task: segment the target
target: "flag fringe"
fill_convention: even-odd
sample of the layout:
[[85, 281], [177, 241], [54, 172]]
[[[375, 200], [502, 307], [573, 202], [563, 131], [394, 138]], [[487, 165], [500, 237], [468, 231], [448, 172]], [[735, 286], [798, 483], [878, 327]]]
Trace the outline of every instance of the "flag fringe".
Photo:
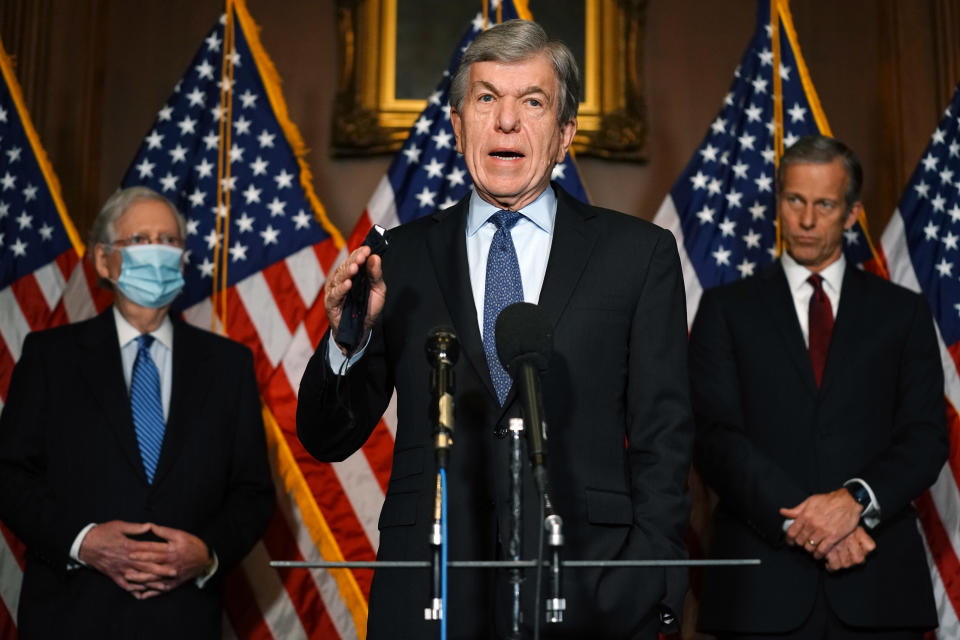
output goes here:
[[514, 7], [517, 13], [519, 18], [526, 20], [533, 21], [532, 13], [529, 8], [528, 0], [514, 0]]
[[8, 87], [21, 122], [41, 171], [46, 181], [48, 189], [56, 207], [64, 228], [79, 258], [83, 258], [85, 251], [85, 246], [78, 233], [68, 213], [62, 197], [61, 186], [45, 151], [40, 142], [39, 137], [30, 117], [23, 98], [22, 90], [16, 78], [12, 58], [8, 55], [0, 39], [0, 69]]
[[315, 216], [323, 228], [331, 237], [336, 247], [340, 249], [344, 247], [344, 239], [339, 231], [328, 218], [326, 211], [315, 192], [312, 183], [312, 173], [305, 160], [307, 149], [299, 130], [289, 117], [288, 108], [281, 91], [281, 80], [274, 64], [261, 43], [259, 36], [260, 27], [255, 22], [247, 9], [245, 0], [233, 0], [236, 15], [253, 56], [275, 115], [296, 158], [300, 169], [300, 181]]
[[[776, 0], [779, 5], [779, 11], [781, 20], [794, 53], [801, 82], [816, 123], [821, 133], [827, 137], [833, 135], [802, 54], [797, 35], [793, 23], [788, 0]], [[885, 262], [878, 253], [874, 242], [869, 232], [865, 208], [862, 208], [858, 218], [860, 224], [879, 273], [883, 278], [890, 279]]]
[[[278, 464], [277, 473], [283, 483], [283, 491], [295, 500], [304, 524], [322, 557], [330, 561], [344, 561], [343, 554], [330, 528], [318, 506], [285, 438], [284, 434], [266, 402], [262, 402], [262, 411], [269, 449], [274, 452], [273, 458]], [[359, 638], [365, 638], [368, 607], [366, 600], [352, 572], [347, 570], [336, 570], [329, 573], [337, 584], [340, 594], [350, 611]]]

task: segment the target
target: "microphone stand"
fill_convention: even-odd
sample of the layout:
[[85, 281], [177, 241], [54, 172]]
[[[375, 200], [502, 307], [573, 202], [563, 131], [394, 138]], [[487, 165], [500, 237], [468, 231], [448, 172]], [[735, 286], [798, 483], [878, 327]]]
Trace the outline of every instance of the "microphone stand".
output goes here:
[[443, 620], [442, 579], [442, 548], [443, 544], [442, 527], [442, 484], [441, 471], [437, 470], [436, 491], [434, 510], [434, 520], [429, 538], [429, 543], [432, 552], [430, 565], [431, 581], [431, 595], [430, 606], [424, 609], [424, 619], [432, 621]]
[[456, 336], [452, 330], [440, 328], [431, 331], [426, 344], [427, 361], [434, 366], [431, 375], [431, 388], [432, 392], [431, 413], [434, 424], [435, 465], [437, 470], [434, 506], [434, 518], [429, 537], [429, 544], [431, 548], [431, 596], [430, 605], [424, 609], [424, 619], [441, 621], [441, 636], [446, 637], [445, 602], [446, 591], [445, 516], [445, 476], [450, 450], [453, 444], [454, 412], [454, 382], [453, 367], [459, 354]]
[[[561, 573], [563, 564], [560, 559], [560, 553], [564, 543], [563, 526], [563, 519], [556, 512], [553, 506], [546, 469], [542, 467], [543, 473], [539, 475], [537, 484], [540, 489], [543, 521], [543, 529], [547, 534], [547, 545], [550, 551], [549, 576], [549, 593], [545, 600], [546, 623], [559, 623], [563, 622], [566, 605], [566, 600], [562, 595], [561, 585], [562, 581]], [[537, 589], [539, 601], [540, 582], [539, 573], [542, 567], [542, 562], [538, 568], [538, 580]], [[535, 627], [535, 636], [539, 627], [538, 623]], [[535, 478], [539, 474], [534, 473]]]
[[[521, 441], [524, 428], [522, 418], [511, 418], [509, 422], [509, 489], [511, 498], [510, 509], [510, 527], [507, 540], [507, 558], [512, 561], [521, 561], [522, 545], [522, 464]], [[521, 585], [523, 581], [523, 570], [518, 567], [508, 569], [508, 581], [511, 591], [511, 621], [510, 630], [507, 636], [508, 640], [521, 640]]]
[[[528, 425], [526, 432], [533, 478], [541, 499], [543, 521], [542, 525], [548, 536], [547, 545], [550, 550], [549, 593], [545, 601], [546, 623], [559, 623], [563, 621], [566, 602], [561, 590], [562, 583], [560, 553], [564, 543], [562, 519], [554, 508], [549, 485], [549, 478], [546, 465], [545, 421], [542, 414], [542, 402], [539, 391], [538, 371], [531, 361], [517, 361], [517, 377], [520, 382], [520, 393], [523, 410], [526, 415]], [[539, 612], [534, 622], [534, 636], [538, 637], [539, 627]], [[538, 567], [538, 577], [536, 590], [538, 603], [540, 596], [540, 568]]]
[[552, 512], [552, 506], [548, 512], [545, 505], [546, 516], [544, 520], [544, 527], [548, 534], [548, 546], [551, 552], [550, 573], [550, 593], [545, 602], [547, 623], [558, 623], [563, 622], [564, 614], [566, 607], [566, 600], [561, 594], [561, 572], [562, 564], [560, 560], [560, 551], [564, 542], [562, 530], [562, 518], [557, 514]]

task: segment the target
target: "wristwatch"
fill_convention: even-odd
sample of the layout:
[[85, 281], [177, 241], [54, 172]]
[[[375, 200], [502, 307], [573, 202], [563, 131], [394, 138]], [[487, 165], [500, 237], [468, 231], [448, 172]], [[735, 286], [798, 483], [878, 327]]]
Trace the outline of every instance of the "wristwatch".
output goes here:
[[854, 481], [844, 486], [856, 502], [862, 506], [863, 510], [860, 517], [862, 517], [872, 502], [869, 492], [862, 483]]

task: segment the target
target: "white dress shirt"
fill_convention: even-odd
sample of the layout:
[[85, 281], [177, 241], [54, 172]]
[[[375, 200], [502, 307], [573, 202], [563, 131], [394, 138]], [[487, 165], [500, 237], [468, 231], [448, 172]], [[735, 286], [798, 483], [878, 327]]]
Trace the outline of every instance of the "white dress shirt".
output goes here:
[[[786, 276], [805, 344], [809, 347], [809, 306], [814, 290], [813, 285], [806, 281], [813, 272], [796, 262], [786, 250], [781, 256], [780, 262]], [[818, 273], [822, 278], [822, 288], [830, 301], [834, 317], [837, 318], [844, 274], [847, 267], [845, 258], [842, 253], [839, 258]], [[860, 478], [851, 478], [845, 482], [844, 486], [854, 483], [859, 483], [866, 488], [871, 500], [862, 513], [863, 523], [872, 528], [879, 524], [880, 505], [872, 489], [867, 482]], [[792, 524], [793, 520], [787, 519], [784, 524], [784, 531]]]
[[[813, 287], [807, 280], [813, 272], [796, 262], [788, 252], [782, 252], [781, 263], [786, 276], [805, 343], [809, 348], [809, 304], [814, 291]], [[841, 257], [819, 272], [822, 279], [822, 286], [830, 302], [835, 319], [840, 303], [841, 289], [846, 266], [845, 258], [841, 253]]]
[[[539, 300], [552, 243], [557, 204], [555, 191], [548, 185], [544, 192], [532, 203], [518, 211], [522, 216], [510, 231], [516, 251], [520, 269], [524, 301], [536, 304]], [[476, 309], [478, 326], [482, 336], [487, 259], [496, 227], [490, 219], [500, 209], [482, 199], [475, 190], [471, 190], [466, 223], [466, 249], [471, 287]], [[331, 368], [336, 373], [346, 372], [364, 353], [367, 344], [348, 360], [331, 339], [328, 345], [328, 356]]]

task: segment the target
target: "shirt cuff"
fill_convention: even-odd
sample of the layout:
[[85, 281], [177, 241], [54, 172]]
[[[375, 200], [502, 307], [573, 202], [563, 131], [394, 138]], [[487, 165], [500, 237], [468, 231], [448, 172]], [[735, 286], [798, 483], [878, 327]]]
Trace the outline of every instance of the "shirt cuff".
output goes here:
[[74, 562], [68, 563], [67, 570], [76, 569], [86, 565], [79, 557], [79, 551], [86, 536], [90, 530], [96, 526], [96, 523], [88, 523], [78, 534], [74, 540], [69, 551], [69, 556]]
[[844, 487], [853, 483], [858, 483], [865, 488], [870, 497], [870, 502], [865, 508], [861, 515], [861, 519], [866, 526], [871, 529], [875, 528], [880, 522], [880, 506], [875, 494], [872, 489], [866, 481], [860, 478], [851, 478], [844, 483]]
[[337, 345], [332, 335], [328, 341], [328, 362], [333, 373], [337, 375], [343, 375], [362, 357], [371, 339], [372, 332], [369, 332], [363, 345], [355, 354], [348, 359], [341, 351]]
[[195, 578], [195, 583], [198, 589], [202, 589], [206, 584], [215, 574], [219, 567], [218, 557], [214, 551], [210, 552], [212, 559], [211, 563], [209, 566], [204, 572]]

